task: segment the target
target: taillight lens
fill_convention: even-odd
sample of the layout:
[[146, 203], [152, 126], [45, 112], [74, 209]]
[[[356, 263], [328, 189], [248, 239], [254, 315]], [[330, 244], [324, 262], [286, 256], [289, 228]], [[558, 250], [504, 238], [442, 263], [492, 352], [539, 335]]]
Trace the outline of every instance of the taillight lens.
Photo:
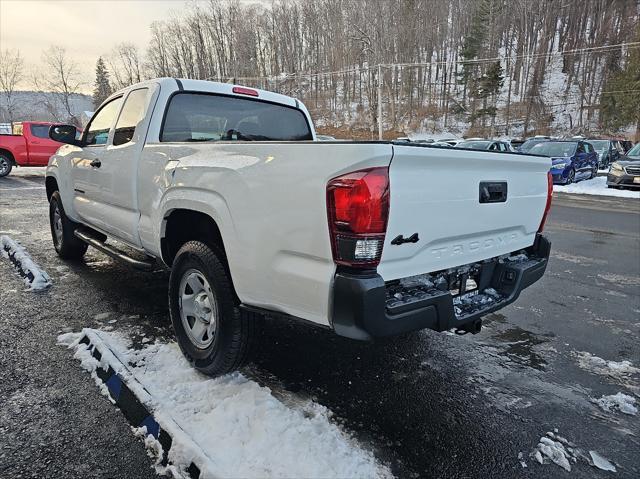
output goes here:
[[330, 180], [327, 186], [327, 208], [334, 263], [357, 267], [375, 267], [379, 263], [385, 238], [389, 209], [389, 179], [387, 166], [352, 172]]
[[540, 233], [542, 233], [544, 228], [549, 211], [551, 207], [553, 191], [553, 178], [551, 172], [547, 172], [548, 179], [548, 183], [547, 198], [545, 207], [543, 215], [538, 231]]

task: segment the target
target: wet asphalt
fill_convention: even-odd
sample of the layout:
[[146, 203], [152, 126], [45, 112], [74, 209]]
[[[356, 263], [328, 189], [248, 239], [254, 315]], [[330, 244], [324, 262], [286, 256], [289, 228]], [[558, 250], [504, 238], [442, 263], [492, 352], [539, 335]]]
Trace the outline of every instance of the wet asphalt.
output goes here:
[[[373, 343], [352, 342], [322, 330], [290, 322], [267, 321], [259, 357], [244, 372], [284, 398], [312, 398], [333, 411], [334, 417], [401, 477], [485, 478], [490, 477], [640, 477], [640, 417], [602, 411], [590, 399], [621, 392], [640, 398], [639, 375], [607, 375], [580, 367], [577, 356], [582, 351], [613, 361], [627, 360], [640, 368], [640, 204], [639, 200], [556, 195], [546, 231], [552, 242], [552, 258], [544, 279], [523, 292], [518, 302], [486, 317], [481, 334], [461, 336], [424, 331]], [[166, 296], [167, 271], [134, 272], [91, 249], [82, 263], [65, 263], [56, 256], [50, 241], [43, 174], [17, 170], [16, 174], [0, 180], [0, 232], [20, 241], [53, 279], [53, 287], [44, 293], [28, 292], [8, 261], [0, 258], [0, 477], [113, 478], [157, 477], [141, 442], [134, 437], [122, 414], [104, 397], [69, 352], [56, 344], [57, 334], [86, 327], [120, 330], [132, 335], [172, 339]], [[529, 456], [545, 432], [556, 430], [583, 451], [595, 450], [617, 465], [617, 474], [597, 470], [581, 457], [570, 474], [553, 464], [539, 465]]]

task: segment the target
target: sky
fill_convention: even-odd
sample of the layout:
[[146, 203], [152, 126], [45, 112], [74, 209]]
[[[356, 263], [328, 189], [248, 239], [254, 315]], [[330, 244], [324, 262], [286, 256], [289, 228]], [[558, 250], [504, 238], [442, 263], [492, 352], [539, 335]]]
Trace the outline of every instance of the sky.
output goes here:
[[[144, 50], [150, 37], [149, 27], [152, 22], [158, 20], [167, 20], [185, 8], [186, 2], [182, 0], [0, 0], [0, 50], [11, 49], [18, 49], [24, 59], [28, 77], [39, 69], [42, 57], [42, 52], [52, 45], [65, 47], [79, 67], [88, 85], [87, 91], [91, 89], [96, 61], [99, 56], [108, 54], [117, 43], [130, 42]], [[28, 88], [29, 84], [23, 84], [21, 88]]]

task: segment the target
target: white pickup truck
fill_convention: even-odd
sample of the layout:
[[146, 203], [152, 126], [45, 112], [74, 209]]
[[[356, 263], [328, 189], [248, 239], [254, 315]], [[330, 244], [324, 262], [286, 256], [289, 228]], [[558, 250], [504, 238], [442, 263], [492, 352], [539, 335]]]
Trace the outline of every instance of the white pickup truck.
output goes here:
[[165, 78], [139, 83], [114, 94], [99, 107], [78, 141], [73, 125], [51, 126], [50, 138], [65, 143], [49, 161], [46, 178], [53, 244], [63, 259], [81, 259], [89, 245], [141, 269], [153, 269], [160, 263], [171, 269], [169, 284], [170, 315], [182, 351], [195, 367], [212, 376], [236, 369], [247, 359], [250, 344], [260, 335], [256, 326], [262, 317], [286, 316], [334, 330], [339, 335], [363, 340], [428, 328], [438, 331], [478, 332], [483, 315], [512, 303], [523, 289], [539, 279], [546, 269], [551, 244], [541, 235], [552, 195], [548, 158], [520, 154], [452, 149], [391, 142], [318, 142], [307, 109], [298, 100], [274, 93], [221, 83]]

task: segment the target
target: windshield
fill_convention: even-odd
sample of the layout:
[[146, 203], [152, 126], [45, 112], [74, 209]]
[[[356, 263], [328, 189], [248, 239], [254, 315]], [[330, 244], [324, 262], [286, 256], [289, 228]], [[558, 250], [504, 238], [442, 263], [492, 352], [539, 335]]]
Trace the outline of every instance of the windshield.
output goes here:
[[466, 141], [458, 144], [457, 147], [462, 148], [476, 149], [480, 149], [483, 150], [488, 148], [491, 142], [487, 141]]
[[593, 145], [594, 149], [599, 151], [603, 151], [609, 147], [609, 141], [607, 140], [589, 140], [589, 144], [590, 143]]
[[627, 154], [627, 156], [640, 156], [640, 143], [637, 143]]
[[550, 157], [568, 157], [573, 155], [576, 149], [576, 143], [570, 142], [546, 142], [536, 145], [530, 149], [530, 153], [542, 155]]
[[546, 139], [531, 139], [526, 141], [520, 146], [519, 150], [522, 152], [527, 152], [536, 145], [549, 141]]

